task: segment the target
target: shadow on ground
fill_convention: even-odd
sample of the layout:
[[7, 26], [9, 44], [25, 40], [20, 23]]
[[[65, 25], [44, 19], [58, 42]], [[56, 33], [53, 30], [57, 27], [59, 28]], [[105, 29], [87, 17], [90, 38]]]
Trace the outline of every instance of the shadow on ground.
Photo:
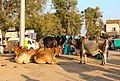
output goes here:
[[[98, 81], [96, 80], [101, 81], [113, 81], [113, 79], [118, 80], [120, 80], [120, 70], [114, 69], [112, 68], [116, 66], [112, 66], [109, 68], [105, 68], [108, 66], [106, 65], [107, 66], [102, 66], [98, 64], [99, 65], [95, 65], [98, 63], [91, 64], [93, 63], [83, 64], [79, 64], [79, 60], [78, 62], [73, 61], [71, 62], [67, 61], [69, 62], [58, 62], [57, 64], [61, 67], [66, 71], [70, 73], [76, 73], [80, 75], [81, 78], [82, 76], [82, 79], [89, 81], [95, 81], [93, 80]], [[72, 60], [76, 60], [76, 59], [69, 57], [64, 57], [64, 55], [60, 57], [57, 59]], [[114, 59], [110, 61], [109, 62], [109, 63], [117, 65], [119, 64], [120, 60], [116, 60]], [[56, 72], [69, 78], [70, 78], [70, 77], [59, 72]], [[94, 75], [94, 72], [98, 72], [96, 73], [95, 74], [97, 75]], [[71, 78], [71, 79], [75, 81], [75, 79]], [[102, 76], [99, 75], [102, 74]], [[108, 78], [105, 78], [106, 77]]]
[[25, 78], [26, 78], [26, 81], [41, 81], [39, 80], [33, 79], [23, 74], [20, 75]]

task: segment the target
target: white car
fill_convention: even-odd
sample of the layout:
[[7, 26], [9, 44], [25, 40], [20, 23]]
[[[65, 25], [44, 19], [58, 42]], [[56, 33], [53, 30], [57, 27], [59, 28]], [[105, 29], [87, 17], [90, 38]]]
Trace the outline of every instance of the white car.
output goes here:
[[37, 42], [33, 40], [28, 40], [28, 49], [32, 48], [35, 49], [39, 48], [39, 46]]

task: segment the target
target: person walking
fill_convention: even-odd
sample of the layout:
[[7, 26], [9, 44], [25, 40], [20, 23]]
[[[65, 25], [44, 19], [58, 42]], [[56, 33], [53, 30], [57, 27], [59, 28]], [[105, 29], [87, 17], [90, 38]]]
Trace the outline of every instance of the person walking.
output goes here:
[[105, 42], [107, 43], [106, 54], [106, 59], [109, 60], [110, 60], [109, 56], [109, 52], [108, 48], [109, 46], [109, 42], [108, 38], [105, 38]]

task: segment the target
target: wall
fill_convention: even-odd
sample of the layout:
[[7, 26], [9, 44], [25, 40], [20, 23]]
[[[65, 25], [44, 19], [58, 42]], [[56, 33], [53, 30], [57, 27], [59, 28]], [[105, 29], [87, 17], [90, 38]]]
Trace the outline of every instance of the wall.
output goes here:
[[[119, 24], [115, 24], [117, 23], [113, 24], [106, 24], [106, 32], [116, 32], [119, 33], [120, 31]], [[114, 30], [115, 30], [116, 31], [114, 31]]]

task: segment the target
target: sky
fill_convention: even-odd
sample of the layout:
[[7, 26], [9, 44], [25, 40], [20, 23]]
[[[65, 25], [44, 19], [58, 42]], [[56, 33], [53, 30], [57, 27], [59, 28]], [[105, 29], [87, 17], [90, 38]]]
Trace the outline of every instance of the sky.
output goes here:
[[120, 19], [120, 8], [119, 10], [120, 6], [120, 0], [78, 0], [78, 2], [77, 9], [78, 7], [80, 11], [81, 11], [89, 7], [96, 8], [94, 7], [99, 6], [101, 13], [102, 11], [103, 17], [103, 21], [106, 22], [106, 20], [111, 19]]

